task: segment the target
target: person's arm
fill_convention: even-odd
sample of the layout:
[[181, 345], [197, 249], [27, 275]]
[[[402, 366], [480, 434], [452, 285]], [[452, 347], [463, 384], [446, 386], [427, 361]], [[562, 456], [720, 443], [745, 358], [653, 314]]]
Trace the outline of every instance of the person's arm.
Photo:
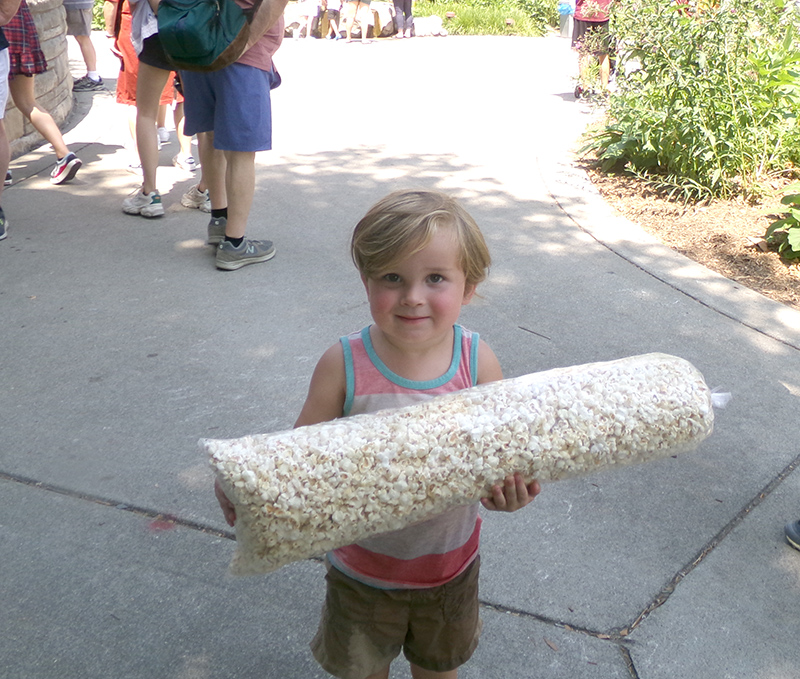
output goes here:
[[[306, 401], [294, 426], [299, 427], [332, 420], [342, 415], [346, 391], [345, 365], [343, 351], [340, 344], [336, 344], [326, 351], [319, 361], [312, 376]], [[236, 519], [235, 507], [225, 494], [218, 480], [215, 480], [214, 491], [226, 521], [230, 526], [234, 526]]]
[[253, 16], [251, 23], [249, 38], [244, 51], [249, 50], [278, 20], [282, 16], [288, 0], [263, 0]]
[[344, 354], [341, 344], [337, 343], [326, 351], [320, 359], [312, 376], [306, 400], [294, 426], [297, 427], [315, 424], [332, 420], [342, 416], [346, 394], [346, 380]]
[[4, 26], [10, 22], [16, 14], [19, 8], [20, 0], [0, 0], [0, 26]]
[[[481, 499], [481, 503], [486, 510], [512, 512], [522, 508], [531, 502], [541, 490], [539, 482], [534, 480], [527, 484], [521, 475], [517, 473], [506, 477], [502, 485], [498, 483], [492, 487], [490, 497]], [[478, 376], [477, 383], [481, 384], [501, 380], [503, 376], [501, 367], [496, 356], [486, 343], [481, 340], [479, 345], [478, 356]]]
[[117, 7], [117, 0], [105, 0], [103, 7], [103, 13], [106, 37], [111, 38], [115, 38], [115, 22]]

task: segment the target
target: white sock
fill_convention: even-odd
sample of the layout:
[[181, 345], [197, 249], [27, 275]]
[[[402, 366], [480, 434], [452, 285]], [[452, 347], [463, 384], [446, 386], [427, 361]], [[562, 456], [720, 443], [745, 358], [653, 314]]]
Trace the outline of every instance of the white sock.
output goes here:
[[92, 80], [96, 82], [100, 81], [100, 77], [97, 71], [87, 71], [87, 76]]

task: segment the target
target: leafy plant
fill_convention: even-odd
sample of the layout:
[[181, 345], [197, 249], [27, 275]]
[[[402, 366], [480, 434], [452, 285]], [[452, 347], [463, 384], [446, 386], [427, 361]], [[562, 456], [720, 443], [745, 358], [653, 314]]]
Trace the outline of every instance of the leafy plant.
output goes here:
[[797, 120], [800, 109], [800, 50], [797, 46], [800, 22], [797, 10], [783, 0], [727, 0], [715, 3], [691, 0], [679, 5], [658, 0], [630, 0], [612, 5], [611, 29], [618, 42], [618, 92], [611, 98], [606, 126], [588, 138], [585, 149], [594, 151], [602, 169], [623, 168], [645, 174], [655, 184], [690, 201], [737, 195], [753, 198], [760, 195], [765, 179], [800, 165], [800, 131]]
[[[544, 35], [548, 27], [558, 25], [558, 16], [555, 3], [548, 0], [417, 0], [414, 6], [414, 14], [418, 16], [438, 15], [445, 20], [444, 25], [451, 34], [462, 35], [510, 35], [538, 37]], [[453, 14], [452, 18], [446, 18], [449, 12]]]
[[[787, 206], [788, 210], [783, 217], [772, 223], [768, 228], [765, 234], [765, 238], [768, 243], [778, 246], [778, 251], [785, 259], [800, 259], [800, 192], [783, 196], [781, 203]], [[800, 188], [796, 184], [794, 188]]]
[[104, 0], [95, 0], [92, 10], [92, 19], [91, 26], [92, 30], [105, 30], [104, 7]]

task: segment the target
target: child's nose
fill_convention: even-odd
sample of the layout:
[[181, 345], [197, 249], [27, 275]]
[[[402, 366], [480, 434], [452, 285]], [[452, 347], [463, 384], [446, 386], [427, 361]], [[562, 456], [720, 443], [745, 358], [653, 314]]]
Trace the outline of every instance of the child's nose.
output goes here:
[[402, 302], [406, 306], [414, 306], [424, 304], [424, 296], [422, 290], [422, 286], [416, 285], [409, 285], [404, 288]]

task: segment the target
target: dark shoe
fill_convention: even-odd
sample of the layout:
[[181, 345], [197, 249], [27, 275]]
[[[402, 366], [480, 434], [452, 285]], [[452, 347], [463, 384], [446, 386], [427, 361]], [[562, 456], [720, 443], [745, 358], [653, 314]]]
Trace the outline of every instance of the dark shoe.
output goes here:
[[6, 218], [3, 211], [0, 206], [0, 240], [6, 239], [7, 235], [7, 226], [8, 226]]
[[4, 186], [9, 186], [12, 184], [13, 180], [11, 171], [7, 171], [6, 176], [4, 182]]
[[105, 88], [102, 78], [100, 78], [96, 81], [92, 79], [87, 75], [73, 81], [73, 92], [87, 92], [104, 90]]
[[786, 524], [785, 529], [785, 535], [789, 544], [796, 549], [800, 550], [800, 521], [797, 521]]

